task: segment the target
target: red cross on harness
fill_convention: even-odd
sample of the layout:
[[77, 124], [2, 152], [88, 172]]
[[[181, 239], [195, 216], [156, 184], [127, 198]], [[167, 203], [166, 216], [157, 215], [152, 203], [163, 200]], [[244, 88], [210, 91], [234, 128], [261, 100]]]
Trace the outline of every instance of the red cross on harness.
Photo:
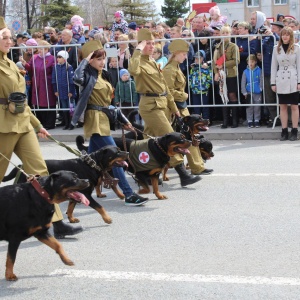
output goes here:
[[139, 156], [139, 161], [142, 163], [147, 163], [149, 160], [149, 156], [147, 152], [141, 152]]

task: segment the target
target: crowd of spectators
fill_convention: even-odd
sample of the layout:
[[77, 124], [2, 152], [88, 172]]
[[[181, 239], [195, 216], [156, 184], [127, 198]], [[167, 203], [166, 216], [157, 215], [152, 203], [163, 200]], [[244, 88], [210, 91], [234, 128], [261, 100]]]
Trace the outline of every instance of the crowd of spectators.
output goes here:
[[[90, 30], [84, 30], [81, 16], [74, 16], [62, 31], [46, 26], [43, 33], [37, 32], [30, 36], [26, 33], [16, 35], [16, 45], [17, 49], [13, 49], [10, 54], [13, 60], [26, 70], [27, 93], [31, 100], [31, 104], [37, 108], [45, 108], [42, 100], [43, 96], [39, 96], [41, 100], [37, 103], [35, 99], [39, 93], [40, 83], [36, 84], [38, 71], [49, 73], [50, 82], [44, 79], [48, 93], [44, 92], [46, 98], [46, 107], [51, 108], [55, 106], [52, 96], [59, 102], [61, 107], [66, 108], [65, 99], [61, 99], [56, 87], [52, 85], [58, 83], [50, 78], [58, 78], [55, 74], [59, 51], [67, 51], [66, 64], [75, 71], [81, 60], [79, 47], [73, 45], [81, 45], [90, 40], [100, 40], [105, 49], [116, 48], [116, 54], [107, 56], [107, 69], [112, 78], [112, 84], [115, 89], [113, 103], [122, 107], [134, 106], [138, 105], [139, 97], [133, 78], [127, 74], [128, 64], [136, 46], [137, 31], [141, 28], [148, 28], [156, 38], [153, 59], [157, 62], [158, 68], [163, 69], [166, 64], [170, 54], [169, 47], [173, 39], [183, 39], [190, 45], [186, 60], [179, 65], [187, 80], [186, 89], [190, 96], [188, 100], [190, 112], [202, 113], [205, 118], [209, 118], [212, 123], [216, 121], [224, 121], [221, 128], [236, 127], [243, 123], [250, 128], [254, 127], [280, 125], [280, 121], [274, 122], [277, 118], [276, 94], [271, 85], [271, 71], [273, 50], [280, 39], [280, 33], [283, 28], [288, 27], [295, 33], [299, 32], [299, 22], [295, 19], [279, 14], [275, 22], [269, 22], [263, 12], [259, 11], [252, 12], [250, 20], [235, 20], [228, 24], [227, 17], [222, 15], [219, 8], [216, 6], [210, 9], [210, 20], [198, 14], [192, 21], [192, 28], [186, 28], [184, 20], [180, 17], [172, 28], [162, 22], [158, 23], [151, 21], [139, 25], [133, 21], [126, 21], [122, 11], [117, 11], [114, 16], [115, 20], [110, 28], [100, 28], [96, 27]], [[69, 102], [77, 101], [78, 90], [70, 97]], [[250, 69], [260, 75], [255, 79], [248, 74]], [[43, 62], [43, 67], [39, 70], [37, 55]], [[49, 129], [56, 126], [52, 123], [42, 124]], [[43, 52], [31, 47], [44, 46]], [[49, 61], [54, 62], [47, 71]], [[267, 106], [259, 105], [255, 109], [254, 105], [263, 103]], [[294, 42], [299, 42], [297, 33]], [[239, 104], [249, 104], [249, 108]], [[255, 85], [255, 89], [248, 86]], [[126, 86], [128, 91], [122, 90]]]

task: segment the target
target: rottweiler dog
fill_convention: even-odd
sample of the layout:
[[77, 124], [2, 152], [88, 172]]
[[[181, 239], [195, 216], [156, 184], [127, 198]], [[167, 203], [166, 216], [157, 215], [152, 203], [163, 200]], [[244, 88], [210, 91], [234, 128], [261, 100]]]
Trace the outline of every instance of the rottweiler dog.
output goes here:
[[71, 265], [75, 264], [69, 259], [62, 246], [48, 231], [51, 225], [51, 221], [54, 211], [54, 203], [58, 204], [67, 200], [71, 200], [88, 205], [89, 201], [83, 194], [77, 191], [86, 189], [89, 185], [88, 179], [79, 179], [76, 173], [68, 171], [60, 171], [44, 177], [40, 177], [33, 181], [19, 184], [5, 186], [0, 189], [0, 240], [8, 241], [8, 251], [7, 255], [5, 276], [8, 281], [16, 281], [18, 277], [14, 274], [13, 269], [16, 257], [17, 251], [21, 242], [33, 236], [57, 252], [64, 264]]
[[123, 140], [122, 138], [115, 138], [116, 145], [125, 151], [129, 151], [129, 165], [128, 170], [136, 175], [134, 176], [142, 188], [137, 192], [140, 194], [150, 193], [150, 189], [147, 180], [150, 176], [154, 194], [155, 194], [158, 199], [167, 199], [167, 196], [162, 194], [159, 192], [158, 183], [159, 175], [171, 157], [177, 154], [185, 154], [190, 153], [188, 149], [191, 145], [191, 141], [187, 140], [181, 133], [173, 132], [154, 139], [152, 138], [138, 141], [130, 139], [126, 139], [126, 149], [124, 149]]
[[[49, 173], [51, 173], [62, 170], [66, 170], [74, 172], [81, 178], [87, 178], [91, 184], [81, 192], [88, 198], [90, 202], [89, 206], [96, 210], [102, 217], [105, 223], [111, 224], [112, 220], [104, 208], [97, 202], [93, 199], [92, 194], [94, 187], [100, 184], [100, 187], [103, 176], [103, 171], [108, 171], [114, 166], [121, 166], [119, 167], [127, 166], [126, 160], [128, 157], [128, 153], [120, 150], [117, 146], [106, 146], [90, 154], [90, 158], [94, 160], [97, 166], [101, 167], [100, 171], [86, 163], [82, 158], [78, 158], [65, 160], [45, 160]], [[67, 214], [70, 223], [75, 223], [79, 222], [79, 219], [74, 217], [73, 213], [76, 203], [74, 202], [69, 202]], [[8, 175], [3, 178], [3, 181], [7, 181], [13, 179], [16, 175], [19, 169], [15, 168]], [[120, 192], [116, 186], [112, 185], [112, 190], [122, 199], [126, 197]], [[25, 182], [26, 180], [25, 176], [22, 173], [18, 181], [19, 182]]]
[[213, 147], [212, 142], [203, 137], [205, 136], [200, 135], [200, 136], [196, 138], [199, 140], [199, 147], [201, 155], [202, 158], [204, 162], [205, 162], [213, 157], [214, 157]]
[[185, 135], [186, 139], [192, 140], [193, 136], [206, 131], [208, 130], [209, 120], [207, 119], [203, 119], [201, 115], [195, 114], [191, 114], [191, 115], [180, 118], [176, 117], [173, 123], [173, 127], [175, 127], [175, 131], [180, 132]]

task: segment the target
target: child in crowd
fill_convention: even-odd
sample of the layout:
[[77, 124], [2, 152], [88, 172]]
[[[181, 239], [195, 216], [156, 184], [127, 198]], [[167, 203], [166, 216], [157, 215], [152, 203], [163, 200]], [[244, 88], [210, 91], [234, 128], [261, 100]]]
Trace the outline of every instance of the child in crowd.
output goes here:
[[212, 72], [211, 68], [208, 64], [204, 62], [205, 60], [205, 53], [203, 50], [199, 50], [194, 56], [196, 62], [192, 64], [189, 77], [189, 84], [191, 89], [192, 95], [192, 104], [198, 106], [193, 108], [193, 114], [202, 114], [203, 119], [209, 119], [209, 107], [201, 107], [201, 105], [209, 105], [209, 99], [208, 94], [212, 81]]
[[112, 85], [115, 89], [118, 81], [119, 81], [118, 66], [118, 58], [116, 57], [111, 57], [110, 59], [109, 57], [108, 67], [108, 71], [111, 77], [112, 81]]
[[155, 60], [158, 66], [161, 70], [164, 68], [168, 61], [168, 59], [164, 56], [162, 55], [162, 51], [160, 47], [155, 47], [154, 51], [152, 56]]
[[[71, 29], [73, 33], [73, 38], [77, 41], [75, 42], [80, 43], [84, 41], [85, 39], [83, 35], [83, 22], [81, 21], [85, 20], [78, 15], [74, 15], [71, 19], [72, 29]], [[83, 36], [83, 40], [82, 38]]]
[[[120, 80], [117, 84], [115, 92], [115, 99], [114, 101], [116, 106], [120, 105], [122, 107], [129, 107], [136, 106], [138, 102], [138, 96], [136, 90], [135, 82], [131, 79], [128, 70], [124, 69], [120, 69]], [[123, 112], [126, 116], [134, 109], [127, 109]]]
[[[262, 74], [261, 70], [257, 65], [257, 59], [255, 55], [251, 54], [247, 59], [248, 65], [247, 69], [245, 69], [242, 76], [241, 87], [242, 94], [244, 95], [247, 104], [261, 104], [261, 95], [263, 83], [262, 78]], [[250, 106], [246, 108], [246, 112], [248, 123], [248, 128], [252, 128], [254, 127], [259, 128], [260, 126], [261, 110], [260, 106]], [[254, 118], [254, 123], [252, 122]]]
[[52, 74], [52, 83], [54, 92], [56, 97], [58, 97], [60, 103], [60, 107], [64, 109], [68, 108], [70, 110], [64, 110], [63, 113], [65, 124], [64, 130], [69, 129], [73, 129], [74, 127], [70, 125], [71, 117], [71, 113], [74, 109], [74, 105], [75, 103], [74, 99], [76, 95], [75, 86], [73, 80], [74, 72], [72, 66], [67, 63], [67, 60], [69, 56], [67, 51], [59, 51], [57, 55], [57, 64], [53, 67]]

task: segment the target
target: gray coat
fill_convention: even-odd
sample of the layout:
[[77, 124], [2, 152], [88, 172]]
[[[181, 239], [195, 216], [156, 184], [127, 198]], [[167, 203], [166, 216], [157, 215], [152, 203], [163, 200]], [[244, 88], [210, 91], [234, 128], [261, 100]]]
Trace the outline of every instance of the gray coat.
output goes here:
[[280, 53], [278, 53], [277, 48], [279, 46], [274, 46], [272, 57], [271, 74], [271, 85], [276, 85], [276, 90], [278, 94], [288, 94], [292, 93], [297, 92], [297, 84], [300, 83], [300, 49], [299, 45], [295, 44], [293, 53], [286, 54], [282, 48], [280, 49]]

